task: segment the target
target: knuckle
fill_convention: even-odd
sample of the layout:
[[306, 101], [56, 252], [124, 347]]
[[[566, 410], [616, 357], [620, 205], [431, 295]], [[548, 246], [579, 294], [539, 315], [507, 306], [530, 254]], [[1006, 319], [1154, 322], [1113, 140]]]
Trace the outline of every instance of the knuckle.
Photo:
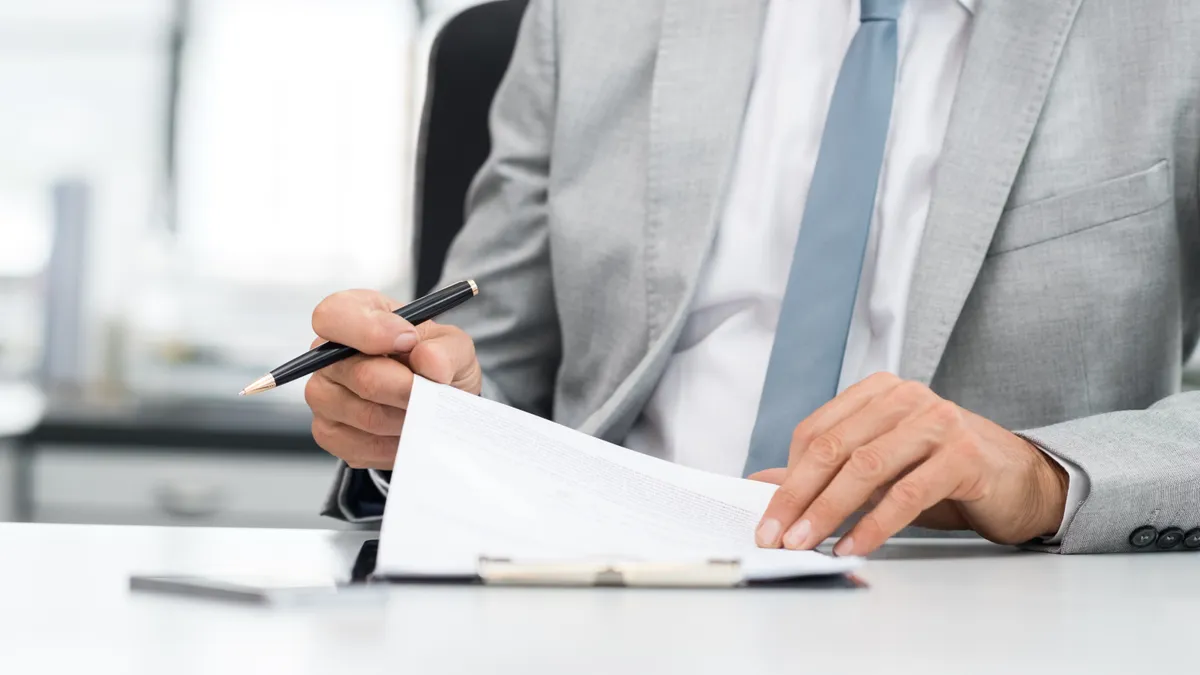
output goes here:
[[330, 453], [334, 453], [332, 427], [327, 421], [321, 418], [314, 418], [311, 427], [311, 432], [315, 442], [323, 449]]
[[913, 404], [923, 400], [932, 393], [925, 385], [914, 381], [904, 381], [895, 387], [893, 394], [894, 398], [902, 403]]
[[375, 359], [364, 359], [355, 365], [351, 376], [354, 383], [354, 391], [363, 399], [370, 401], [379, 401], [384, 394], [385, 384], [376, 365], [379, 361]]
[[807, 510], [807, 513], [814, 523], [828, 523], [839, 519], [836, 506], [827, 496], [821, 495], [814, 500]]
[[380, 436], [373, 439], [372, 452], [373, 464], [390, 468], [394, 465], [397, 452], [397, 438], [389, 436]]
[[794, 452], [805, 450], [811, 443], [813, 439], [810, 425], [806, 422], [802, 422], [793, 429], [791, 444], [791, 450]]
[[856, 525], [856, 529], [872, 533], [878, 533], [882, 531], [882, 524], [876, 511], [870, 511], [861, 517]]
[[339, 292], [326, 297], [313, 310], [311, 321], [314, 332], [323, 336], [328, 329], [335, 321], [336, 305], [343, 301], [344, 297], [344, 292]]
[[309, 379], [305, 386], [304, 393], [304, 398], [307, 406], [314, 411], [321, 407], [321, 395], [319, 390], [321, 386], [318, 376], [314, 376]]
[[476, 352], [473, 340], [467, 333], [460, 328], [454, 327], [455, 334], [458, 341], [464, 346], [460, 353], [464, 355], [468, 362], [476, 361]]
[[355, 414], [355, 426], [369, 433], [376, 433], [381, 430], [386, 422], [386, 415], [381, 405], [371, 403], [367, 403]]
[[949, 448], [952, 454], [962, 466], [972, 467], [977, 465], [982, 458], [983, 453], [980, 445], [971, 438], [964, 438], [954, 443]]
[[[363, 430], [385, 441], [391, 436], [397, 433], [403, 421], [403, 411], [397, 410], [386, 405], [368, 403], [361, 415], [361, 420], [364, 424]], [[386, 448], [386, 443], [382, 446]]]
[[837, 468], [843, 461], [843, 442], [834, 432], [828, 432], [819, 436], [813, 440], [806, 454], [814, 464], [822, 468]]
[[890, 492], [890, 496], [893, 501], [902, 508], [908, 510], [917, 510], [922, 508], [924, 502], [925, 492], [925, 488], [913, 480], [902, 480], [894, 485]]
[[892, 534], [887, 524], [882, 521], [877, 513], [871, 511], [864, 515], [854, 528], [868, 539], [872, 541], [881, 541]]
[[392, 353], [392, 344], [395, 338], [395, 331], [381, 321], [373, 320], [366, 324], [363, 336], [364, 338], [363, 342], [364, 346], [380, 353]]
[[803, 506], [803, 499], [794, 485], [785, 483], [777, 489], [772, 502], [775, 507], [787, 511], [797, 511]]
[[889, 372], [884, 371], [880, 371], [874, 373], [867, 378], [867, 381], [884, 384], [892, 382], [898, 378], [895, 375]]
[[949, 428], [957, 425], [961, 420], [961, 414], [958, 406], [947, 400], [939, 400], [930, 410], [930, 414], [937, 424], [944, 428]]
[[848, 468], [863, 478], [869, 480], [881, 478], [885, 472], [887, 465], [883, 452], [874, 445], [866, 445], [856, 450], [852, 453], [848, 462]]

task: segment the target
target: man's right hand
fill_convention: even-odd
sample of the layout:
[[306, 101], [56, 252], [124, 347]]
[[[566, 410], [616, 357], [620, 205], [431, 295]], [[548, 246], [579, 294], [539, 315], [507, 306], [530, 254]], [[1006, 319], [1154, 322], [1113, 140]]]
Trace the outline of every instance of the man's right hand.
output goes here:
[[402, 305], [371, 290], [349, 290], [330, 295], [313, 311], [312, 326], [319, 337], [312, 346], [331, 340], [354, 348], [363, 353], [320, 370], [309, 379], [304, 396], [314, 415], [312, 433], [318, 445], [354, 468], [392, 469], [402, 429], [414, 374], [479, 395], [483, 378], [471, 338], [459, 328], [428, 321], [416, 327], [391, 312]]

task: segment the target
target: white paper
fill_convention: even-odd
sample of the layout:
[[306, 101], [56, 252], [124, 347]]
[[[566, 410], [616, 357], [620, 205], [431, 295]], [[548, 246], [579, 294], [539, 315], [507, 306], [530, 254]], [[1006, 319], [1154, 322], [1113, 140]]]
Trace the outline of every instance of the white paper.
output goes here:
[[754, 546], [753, 531], [775, 488], [767, 484], [699, 471], [631, 451], [524, 412], [417, 377], [415, 381], [385, 509], [377, 571], [384, 575], [474, 576], [480, 556], [526, 561], [637, 560], [667, 562], [738, 558], [748, 579], [845, 572], [862, 563], [855, 558], [833, 558], [811, 551], [762, 550]]

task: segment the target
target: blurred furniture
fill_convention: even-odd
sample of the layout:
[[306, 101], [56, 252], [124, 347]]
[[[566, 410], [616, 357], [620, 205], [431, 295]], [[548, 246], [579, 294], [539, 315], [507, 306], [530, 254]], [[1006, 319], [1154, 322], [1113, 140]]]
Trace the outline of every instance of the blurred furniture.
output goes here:
[[81, 180], [60, 180], [53, 185], [53, 242], [46, 275], [47, 284], [42, 381], [45, 385], [74, 386], [85, 380], [84, 343], [88, 336], [85, 325], [84, 291], [87, 277], [87, 254], [91, 225], [92, 194], [88, 183]]
[[886, 546], [858, 575], [870, 587], [856, 590], [781, 588], [730, 590], [532, 589], [434, 585], [385, 586], [361, 600], [290, 609], [249, 607], [233, 603], [128, 592], [129, 574], [260, 575], [269, 578], [347, 576], [366, 534], [347, 532], [0, 524], [0, 671], [15, 673], [348, 673], [359, 675], [414, 673], [612, 674], [617, 673], [883, 673], [922, 675], [1041, 673], [1144, 673], [1160, 668], [1149, 646], [1167, 646], [1173, 658], [1161, 661], [1161, 669], [1188, 672], [1187, 646], [1195, 641], [1194, 607], [1200, 600], [1195, 571], [1200, 553], [1069, 556], [1027, 553], [982, 542], [896, 541]]
[[471, 182], [490, 152], [488, 116], [493, 98], [511, 58], [526, 0], [495, 0], [463, 9], [441, 24], [431, 27], [436, 34], [429, 45], [424, 104], [418, 142], [415, 195], [416, 297], [428, 293], [440, 279], [448, 247], [464, 223], [466, 196]]
[[319, 504], [334, 475], [335, 460], [318, 448], [310, 435], [311, 418], [306, 408], [255, 401], [170, 400], [159, 401], [63, 394], [50, 397], [47, 415], [18, 443], [13, 474], [18, 487], [11, 501], [11, 518], [17, 521], [279, 527], [336, 527], [336, 522], [318, 516]]
[[20, 469], [19, 440], [39, 423], [45, 410], [45, 402], [41, 392], [30, 385], [19, 383], [0, 384], [0, 521], [11, 520], [17, 515], [17, 504], [24, 490], [23, 477]]

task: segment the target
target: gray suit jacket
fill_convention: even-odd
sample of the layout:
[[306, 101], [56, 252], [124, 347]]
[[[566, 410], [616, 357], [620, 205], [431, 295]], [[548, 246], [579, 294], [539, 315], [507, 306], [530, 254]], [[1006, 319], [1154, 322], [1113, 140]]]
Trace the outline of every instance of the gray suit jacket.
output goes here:
[[[978, 13], [952, 114], [910, 299], [900, 376], [930, 384], [939, 394], [1039, 442], [1087, 472], [1092, 488], [1055, 552], [1130, 551], [1129, 534], [1139, 526], [1200, 528], [1200, 393], [1179, 394], [1182, 364], [1200, 329], [1200, 4], [1192, 0], [985, 0]], [[766, 0], [532, 0], [509, 72], [496, 99], [491, 123], [495, 150], [474, 184], [467, 225], [450, 252], [446, 278], [476, 278], [485, 293], [446, 318], [473, 335], [486, 376], [485, 395], [619, 443], [639, 414], [672, 351], [714, 233], [755, 69]]]

